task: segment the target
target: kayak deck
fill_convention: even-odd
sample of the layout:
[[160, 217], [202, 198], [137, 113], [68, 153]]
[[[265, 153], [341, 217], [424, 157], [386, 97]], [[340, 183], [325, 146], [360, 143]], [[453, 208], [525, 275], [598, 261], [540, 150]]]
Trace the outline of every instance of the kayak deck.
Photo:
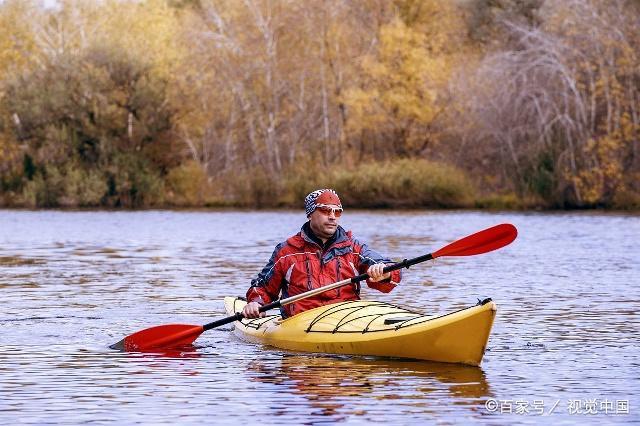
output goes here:
[[[331, 304], [313, 309], [284, 320], [278, 314], [255, 319], [245, 319], [235, 323], [235, 334], [243, 340], [288, 350], [319, 353], [367, 355], [480, 365], [496, 312], [496, 304], [488, 299], [481, 304], [440, 316], [427, 316], [383, 302], [361, 300]], [[246, 303], [241, 298], [225, 297], [225, 310], [231, 315], [242, 310]]]

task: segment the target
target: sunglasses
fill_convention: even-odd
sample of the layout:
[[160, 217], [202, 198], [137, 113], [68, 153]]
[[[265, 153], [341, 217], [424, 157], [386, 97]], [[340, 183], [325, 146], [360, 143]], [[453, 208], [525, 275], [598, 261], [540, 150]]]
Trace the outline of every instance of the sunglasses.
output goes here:
[[339, 218], [342, 214], [343, 210], [341, 207], [337, 207], [326, 205], [320, 204], [316, 206], [316, 210], [320, 211], [323, 215], [328, 216], [332, 213], [333, 213], [336, 218]]

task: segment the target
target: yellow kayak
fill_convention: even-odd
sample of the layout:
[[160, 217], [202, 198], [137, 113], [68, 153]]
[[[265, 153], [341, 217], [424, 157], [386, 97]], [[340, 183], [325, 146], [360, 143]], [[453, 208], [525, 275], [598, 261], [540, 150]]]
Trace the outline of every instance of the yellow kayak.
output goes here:
[[[337, 303], [316, 308], [283, 320], [279, 314], [256, 319], [244, 319], [235, 323], [235, 334], [243, 340], [288, 350], [305, 352], [377, 356], [480, 365], [491, 330], [496, 311], [496, 304], [488, 298], [477, 305], [444, 315], [427, 316], [381, 302], [363, 300]], [[243, 310], [246, 302], [240, 298], [226, 297], [224, 301], [227, 314], [232, 315]]]

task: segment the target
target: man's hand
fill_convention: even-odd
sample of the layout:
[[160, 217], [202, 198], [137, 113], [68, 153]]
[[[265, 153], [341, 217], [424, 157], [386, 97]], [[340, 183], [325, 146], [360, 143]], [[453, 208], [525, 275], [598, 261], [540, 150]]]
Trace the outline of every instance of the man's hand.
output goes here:
[[370, 277], [370, 281], [375, 282], [381, 281], [389, 278], [391, 274], [390, 272], [386, 273], [383, 273], [383, 269], [387, 265], [383, 263], [379, 263], [373, 265], [368, 268], [367, 273]]
[[264, 317], [266, 314], [263, 312], [259, 312], [259, 309], [262, 305], [256, 302], [249, 302], [243, 309], [242, 313], [245, 318], [253, 318]]

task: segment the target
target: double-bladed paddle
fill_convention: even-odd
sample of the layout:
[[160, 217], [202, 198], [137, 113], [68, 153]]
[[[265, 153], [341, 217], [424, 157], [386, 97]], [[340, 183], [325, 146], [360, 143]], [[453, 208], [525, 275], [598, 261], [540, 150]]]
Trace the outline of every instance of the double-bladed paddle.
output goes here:
[[[110, 348], [127, 351], [149, 351], [155, 349], [163, 349], [189, 345], [202, 333], [207, 330], [243, 319], [243, 314], [239, 312], [234, 315], [203, 325], [172, 324], [156, 326], [139, 331], [110, 346]], [[517, 237], [517, 229], [511, 224], [500, 224], [475, 233], [451, 243], [435, 252], [409, 259], [387, 266], [383, 269], [384, 273], [404, 268], [433, 259], [444, 257], [470, 256], [489, 252], [510, 244]], [[260, 313], [289, 304], [347, 284], [352, 284], [368, 279], [369, 275], [365, 273], [357, 276], [267, 304], [259, 308]]]

